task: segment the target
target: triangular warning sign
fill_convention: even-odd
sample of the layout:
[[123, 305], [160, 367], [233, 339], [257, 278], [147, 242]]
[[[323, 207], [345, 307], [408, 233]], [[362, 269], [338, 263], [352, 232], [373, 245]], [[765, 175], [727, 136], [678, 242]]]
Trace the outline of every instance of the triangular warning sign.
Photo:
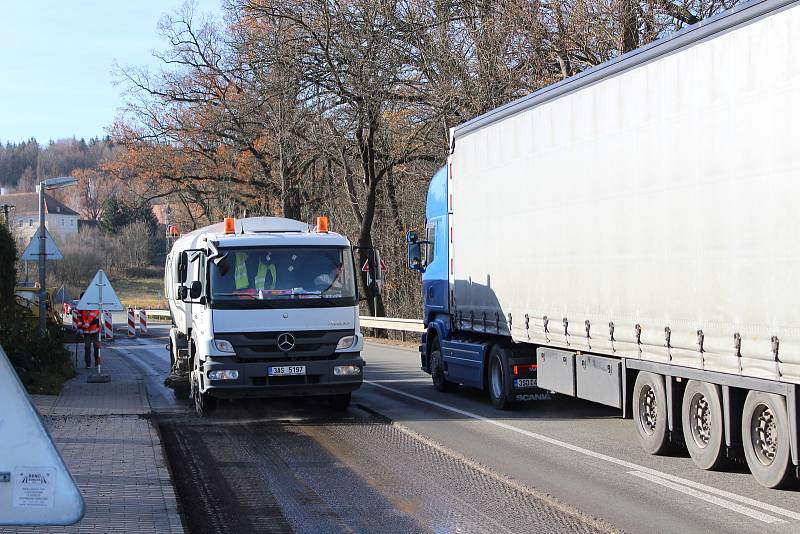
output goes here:
[[380, 261], [380, 271], [383, 272], [387, 272], [387, 270], [388, 270], [385, 262], [382, 258]]
[[366, 260], [361, 270], [364, 272], [369, 272], [369, 260]]
[[3, 408], [0, 418], [0, 506], [0, 525], [72, 525], [83, 517], [85, 508], [83, 499], [72, 477], [4, 351], [0, 347], [0, 404]]
[[[20, 258], [21, 260], [30, 261], [38, 261], [39, 257], [39, 238], [41, 234], [41, 226], [36, 232], [23, 252]], [[61, 252], [58, 248], [49, 231], [45, 228], [45, 252], [47, 260], [63, 260], [63, 256]]]
[[75, 307], [79, 310], [92, 310], [119, 311], [125, 311], [121, 303], [103, 270], [99, 270], [92, 281], [88, 286], [79, 302]]

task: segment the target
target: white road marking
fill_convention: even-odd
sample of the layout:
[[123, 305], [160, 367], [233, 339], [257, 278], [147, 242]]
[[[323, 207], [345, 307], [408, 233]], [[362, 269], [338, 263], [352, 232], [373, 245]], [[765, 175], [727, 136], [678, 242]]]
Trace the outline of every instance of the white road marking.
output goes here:
[[372, 381], [374, 383], [423, 383], [427, 384], [430, 383], [430, 379], [418, 378], [408, 378], [406, 379], [383, 379]]
[[372, 381], [364, 380], [365, 383], [420, 402], [501, 428], [559, 447], [587, 456], [621, 466], [629, 470], [637, 471], [721, 497], [793, 519], [800, 520], [800, 513], [762, 502], [666, 473], [584, 448], [540, 434], [522, 429], [513, 425], [492, 419], [464, 410], [415, 395]]
[[639, 471], [629, 471], [628, 473], [635, 476], [691, 496], [703, 501], [734, 511], [760, 521], [771, 524], [786, 523], [786, 521], [764, 513], [724, 499], [663, 479], [662, 477]]

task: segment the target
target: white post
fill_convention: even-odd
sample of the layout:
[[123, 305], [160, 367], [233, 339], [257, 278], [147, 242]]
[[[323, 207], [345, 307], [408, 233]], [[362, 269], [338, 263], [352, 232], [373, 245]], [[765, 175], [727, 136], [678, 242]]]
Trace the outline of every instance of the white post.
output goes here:
[[99, 294], [99, 318], [101, 326], [100, 330], [98, 332], [98, 346], [95, 347], [97, 363], [97, 374], [101, 375], [101, 361], [100, 346], [102, 346], [102, 340], [105, 329], [105, 316], [103, 310], [103, 287], [102, 278], [98, 280]]

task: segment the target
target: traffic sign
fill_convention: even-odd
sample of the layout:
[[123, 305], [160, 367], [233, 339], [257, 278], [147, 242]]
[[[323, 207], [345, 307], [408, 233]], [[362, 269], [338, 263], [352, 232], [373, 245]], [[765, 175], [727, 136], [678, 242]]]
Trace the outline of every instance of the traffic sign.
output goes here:
[[[380, 271], [383, 272], [387, 272], [388, 270], [385, 261], [382, 259], [379, 260], [380, 267]], [[367, 259], [361, 269], [364, 272], [369, 272], [369, 260]]]
[[3, 408], [0, 418], [0, 506], [0, 525], [72, 525], [83, 517], [85, 509], [84, 501], [72, 477], [4, 351], [0, 347], [0, 404]]
[[[20, 259], [26, 261], [38, 261], [39, 257], [39, 240], [41, 233], [41, 226], [33, 236], [23, 252]], [[63, 256], [49, 232], [45, 227], [45, 259], [50, 260], [63, 260]]]
[[96, 274], [94, 278], [85, 291], [82, 297], [76, 307], [79, 310], [95, 310], [118, 311], [123, 311], [124, 309], [104, 271], [101, 268]]

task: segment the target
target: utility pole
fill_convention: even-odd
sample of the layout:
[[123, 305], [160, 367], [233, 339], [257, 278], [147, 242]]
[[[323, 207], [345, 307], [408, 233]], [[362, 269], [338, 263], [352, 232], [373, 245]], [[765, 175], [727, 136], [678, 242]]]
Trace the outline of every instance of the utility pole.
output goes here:
[[164, 217], [166, 229], [165, 230], [165, 251], [168, 255], [172, 245], [171, 241], [172, 235], [171, 236], [172, 224], [171, 207], [167, 204], [164, 211]]
[[39, 304], [38, 308], [39, 318], [39, 327], [42, 335], [46, 334], [46, 291], [45, 287], [46, 245], [45, 210], [45, 184], [39, 183], [37, 187], [38, 192], [39, 210], [39, 245], [38, 266], [39, 288]]

